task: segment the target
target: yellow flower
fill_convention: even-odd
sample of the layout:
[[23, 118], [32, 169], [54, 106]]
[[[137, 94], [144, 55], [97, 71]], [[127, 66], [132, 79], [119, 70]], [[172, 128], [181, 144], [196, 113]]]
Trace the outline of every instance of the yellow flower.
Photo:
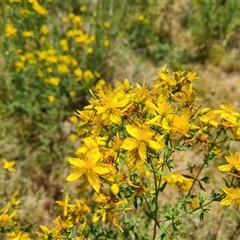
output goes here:
[[70, 134], [69, 137], [68, 137], [71, 142], [75, 143], [76, 142], [78, 137], [76, 137], [78, 136], [74, 134]]
[[41, 78], [45, 77], [44, 76], [43, 70], [42, 72], [40, 69], [38, 69], [36, 75]]
[[56, 99], [56, 97], [52, 95], [49, 95], [48, 97], [48, 101], [51, 103], [55, 101]]
[[116, 195], [119, 193], [119, 185], [115, 183], [113, 185], [112, 184], [110, 189], [113, 194]]
[[68, 15], [69, 19], [71, 19], [76, 15], [73, 13], [69, 13]]
[[107, 95], [106, 95], [102, 92], [99, 93], [99, 98], [100, 102], [98, 102], [98, 104], [95, 108], [97, 112], [97, 114], [101, 116], [101, 118], [104, 122], [104, 124], [108, 125], [112, 122], [117, 124], [121, 124], [122, 122], [122, 112], [125, 108], [129, 107], [129, 101], [123, 93], [112, 92]]
[[6, 24], [5, 29], [5, 36], [8, 37], [14, 36], [16, 34], [17, 30], [14, 26], [10, 24]]
[[42, 25], [40, 29], [40, 32], [45, 35], [49, 33], [49, 31], [47, 25]]
[[109, 40], [107, 39], [106, 38], [103, 42], [103, 45], [106, 47], [108, 47], [110, 44]]
[[226, 193], [226, 197], [225, 198], [221, 200], [220, 204], [230, 206], [228, 205], [239, 204], [238, 209], [240, 212], [240, 188], [236, 188], [236, 189], [224, 187], [224, 188], [221, 189]]
[[24, 36], [22, 37], [29, 38], [34, 36], [34, 32], [32, 31], [23, 31], [22, 35]]
[[101, 162], [102, 156], [102, 155], [98, 150], [94, 149], [94, 150], [90, 151], [83, 155], [79, 158], [69, 158], [68, 160], [73, 166], [75, 170], [74, 172], [69, 175], [66, 179], [68, 181], [73, 181], [78, 179], [84, 176], [88, 179], [89, 182], [96, 192], [100, 191], [101, 182], [99, 176], [110, 172], [111, 170], [111, 166], [107, 164]]
[[64, 201], [56, 201], [56, 202], [59, 206], [63, 207], [63, 215], [65, 218], [68, 214], [68, 208], [72, 205], [69, 205], [68, 201], [69, 203], [69, 197], [68, 192], [65, 196]]
[[71, 64], [74, 68], [78, 63], [77, 60], [73, 58], [71, 58]]
[[74, 91], [70, 91], [69, 94], [71, 97], [75, 97], [76, 96], [76, 92]]
[[14, 164], [15, 166], [15, 161], [8, 161], [8, 160], [4, 158], [3, 160], [2, 158], [3, 164], [3, 168], [11, 172], [15, 171]]
[[234, 105], [230, 104], [221, 104], [219, 108], [221, 109], [217, 110], [214, 110], [215, 115], [216, 114], [220, 114], [220, 115], [224, 113], [232, 114], [233, 116], [237, 116], [240, 114], [236, 112], [236, 107]]
[[40, 61], [41, 60], [45, 60], [46, 59], [48, 55], [46, 51], [37, 51], [37, 55]]
[[[50, 229], [43, 225], [41, 225], [39, 226], [41, 230], [44, 234], [49, 235], [52, 233], [51, 229]], [[41, 233], [41, 235], [42, 235], [42, 234]]]
[[48, 79], [46, 79], [48, 78], [44, 79], [44, 83], [49, 83], [53, 85], [58, 86], [60, 82], [60, 80], [61, 79], [52, 77]]
[[72, 123], [76, 123], [78, 120], [78, 119], [75, 115], [71, 117], [70, 116], [70, 120]]
[[87, 45], [94, 41], [95, 40], [95, 36], [91, 35], [92, 36], [87, 36], [88, 38], [86, 41], [86, 43]]
[[80, 9], [81, 13], [82, 12], [86, 11], [86, 7], [85, 6], [81, 6]]
[[84, 144], [83, 144], [79, 147], [75, 153], [75, 155], [79, 155], [87, 153], [89, 151], [96, 149], [98, 149], [98, 146], [102, 146], [105, 145], [106, 136], [105, 138], [101, 137], [97, 137], [96, 139], [92, 136], [89, 137], [83, 138], [82, 141]]
[[171, 186], [178, 187], [180, 190], [185, 191], [189, 191], [192, 186], [193, 182], [193, 180], [191, 179], [186, 178], [179, 173], [174, 173], [168, 176], [164, 176], [162, 177], [163, 181], [167, 181]]
[[62, 20], [62, 22], [67, 23], [68, 22], [68, 18], [67, 17], [63, 17]]
[[46, 43], [46, 37], [45, 36], [41, 36], [40, 38], [40, 42], [43, 44]]
[[65, 39], [61, 39], [59, 42], [59, 44], [61, 47], [63, 51], [68, 51], [69, 49], [68, 45], [68, 41]]
[[226, 128], [230, 128], [230, 130], [231, 130], [235, 140], [239, 140], [240, 138], [240, 114], [236, 112], [233, 111], [232, 112], [230, 108], [227, 112], [225, 109], [224, 112], [220, 114], [221, 121], [221, 125], [225, 127]]
[[71, 56], [67, 55], [60, 55], [59, 57], [58, 55], [59, 62], [62, 63], [69, 65], [72, 64], [73, 58]]
[[73, 22], [81, 24], [82, 22], [82, 20], [80, 16], [74, 16], [72, 19]]
[[88, 53], [93, 53], [93, 48], [92, 47], [88, 47], [87, 50]]
[[103, 24], [106, 28], [110, 28], [110, 23], [108, 22], [104, 22], [104, 24]]
[[36, 1], [38, 0], [34, 1], [33, 0], [32, 5], [33, 9], [39, 14], [45, 16], [47, 16], [48, 13], [49, 12]]
[[136, 148], [138, 149], [138, 153], [140, 158], [142, 161], [146, 160], [147, 156], [147, 147], [151, 147], [150, 148], [158, 151], [164, 147], [164, 143], [159, 143], [153, 140], [152, 139], [155, 134], [155, 133], [150, 130], [147, 126], [138, 127], [133, 125], [126, 125], [126, 129], [128, 133], [132, 136], [125, 139], [123, 143], [122, 148], [126, 150], [132, 150]]
[[218, 166], [218, 169], [221, 171], [229, 171], [233, 168], [238, 169], [236, 170], [240, 171], [240, 152], [236, 153], [230, 153], [230, 155], [225, 157], [226, 160], [229, 164]]
[[[87, 34], [81, 33], [81, 35], [76, 37], [75, 39], [76, 43], [80, 44], [85, 43], [87, 42], [88, 36]], [[76, 32], [75, 33], [76, 35]]]
[[157, 72], [156, 74], [158, 77], [157, 81], [156, 79], [156, 84], [154, 86], [154, 90], [159, 89], [157, 88], [162, 88], [162, 86], [164, 86], [168, 87], [176, 85], [177, 83], [173, 76], [168, 76], [165, 72], [166, 69], [164, 67], [161, 72]]
[[123, 208], [117, 208], [120, 206], [124, 204], [128, 204], [126, 200], [120, 200], [120, 201], [112, 203], [113, 204], [108, 204], [102, 208], [97, 210], [93, 215], [92, 223], [96, 223], [100, 221], [101, 218], [103, 223], [104, 222], [108, 221], [110, 222], [122, 232], [124, 231], [120, 225], [116, 218], [116, 216], [119, 212], [131, 210], [131, 208], [121, 207]]
[[69, 72], [68, 66], [65, 64], [60, 64], [56, 67], [58, 67], [58, 72], [61, 74], [65, 74]]
[[25, 65], [24, 66], [24, 62], [20, 61], [16, 61], [18, 62], [15, 62], [15, 67], [16, 65], [17, 70], [19, 70], [23, 69]]
[[20, 10], [20, 14], [25, 17], [29, 15], [30, 11], [28, 9], [24, 8]]
[[1, 227], [5, 227], [9, 225], [10, 225], [11, 221], [12, 221], [10, 216], [9, 216], [6, 214], [1, 214], [0, 217], [0, 225]]
[[83, 74], [83, 76], [84, 80], [88, 82], [94, 79], [95, 78], [93, 74], [90, 70], [86, 70]]
[[46, 69], [48, 73], [53, 73], [53, 69], [50, 67], [49, 67]]
[[57, 54], [57, 50], [52, 48], [51, 48], [47, 50], [47, 54], [52, 55], [56, 55]]
[[9, 233], [7, 234], [8, 238], [8, 240], [31, 240], [31, 239], [28, 234], [21, 231], [15, 231], [11, 233]]
[[[202, 116], [200, 117], [200, 121], [205, 122], [203, 123], [207, 123], [215, 127], [216, 129], [219, 125], [219, 124], [217, 120], [216, 121], [217, 115], [213, 110], [203, 109], [202, 112]], [[208, 112], [205, 112], [206, 111]]]
[[196, 209], [200, 207], [199, 201], [198, 201], [197, 197], [193, 197], [192, 199], [191, 197], [191, 203], [190, 204], [193, 209]]
[[144, 21], [145, 19], [144, 15], [139, 15], [138, 18], [139, 21]]
[[180, 134], [186, 135], [188, 133], [190, 126], [189, 122], [190, 120], [190, 110], [189, 108], [185, 108], [182, 112], [180, 116], [176, 115], [173, 118], [173, 124], [172, 122], [173, 127], [173, 129], [172, 127], [173, 132]]

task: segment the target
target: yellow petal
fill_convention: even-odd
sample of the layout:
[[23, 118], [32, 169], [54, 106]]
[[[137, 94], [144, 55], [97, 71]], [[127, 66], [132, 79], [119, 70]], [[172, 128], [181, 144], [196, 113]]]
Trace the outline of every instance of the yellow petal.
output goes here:
[[220, 117], [233, 124], [236, 124], [237, 123], [236, 118], [236, 117], [231, 114], [227, 113], [222, 113], [220, 116]]
[[[151, 101], [147, 100], [145, 103], [145, 104], [153, 114], [154, 113], [157, 111], [158, 111], [158, 110], [157, 106], [153, 103]], [[153, 111], [154, 110], [156, 111]]]
[[113, 111], [113, 112], [110, 116], [110, 120], [114, 123], [121, 125], [122, 123], [122, 117], [121, 119], [122, 114], [121, 114], [120, 110], [117, 110]]
[[118, 184], [113, 184], [111, 187], [111, 192], [115, 195], [117, 195], [119, 191], [119, 187]]
[[219, 166], [218, 165], [218, 169], [221, 171], [230, 171], [232, 169], [232, 165], [231, 164], [228, 164]]
[[101, 114], [105, 112], [106, 112], [106, 108], [102, 106], [98, 106], [94, 108], [97, 110], [97, 114]]
[[68, 160], [70, 164], [72, 164], [74, 166], [81, 168], [85, 168], [86, 166], [86, 162], [78, 158], [69, 158]]
[[92, 167], [92, 171], [98, 174], [105, 174], [110, 172], [111, 171], [110, 166], [110, 165], [102, 163], [100, 163], [96, 164], [96, 165]]
[[122, 146], [123, 149], [127, 150], [131, 150], [137, 148], [138, 144], [138, 142], [133, 138], [126, 138], [123, 143]]
[[234, 193], [235, 190], [231, 188], [223, 187], [222, 189], [226, 194], [230, 194]]
[[75, 171], [69, 175], [66, 179], [66, 181], [73, 181], [78, 179], [82, 176], [84, 172], [79, 170], [77, 170]]
[[163, 118], [162, 122], [161, 125], [162, 123], [162, 128], [168, 131], [171, 129], [168, 123], [168, 121], [164, 118]]
[[162, 149], [164, 147], [164, 143], [161, 144], [156, 142], [152, 140], [149, 140], [148, 143], [149, 143], [149, 147], [153, 149], [158, 150]]
[[214, 120], [210, 120], [209, 123], [216, 128], [220, 125], [219, 124], [218, 122]]
[[142, 142], [141, 141], [138, 151], [139, 155], [141, 160], [144, 161], [146, 160], [146, 144]]
[[126, 125], [126, 129], [129, 134], [133, 137], [137, 139], [141, 138], [141, 132], [137, 127], [130, 125]]
[[47, 226], [41, 225], [40, 224], [40, 229], [41, 229], [43, 233], [47, 234], [51, 233], [51, 230], [46, 227]]
[[98, 175], [93, 172], [89, 172], [87, 175], [88, 180], [91, 185], [97, 193], [99, 193], [100, 187], [100, 180], [98, 176]]
[[117, 107], [119, 108], [124, 107], [128, 104], [129, 100], [130, 99], [126, 99], [120, 100], [118, 99]]
[[157, 126], [157, 120], [158, 120], [162, 117], [158, 115], [159, 116], [157, 116], [146, 122], [144, 123], [148, 125], [148, 124], [152, 124], [152, 125], [156, 124]]
[[95, 164], [102, 158], [102, 154], [100, 153], [98, 148], [93, 148], [93, 149], [88, 151], [85, 155], [85, 165], [88, 169], [89, 165], [90, 161], [91, 163], [94, 164]]
[[227, 197], [223, 199], [220, 201], [220, 204], [224, 205], [228, 205], [227, 206], [232, 204], [232, 200]]

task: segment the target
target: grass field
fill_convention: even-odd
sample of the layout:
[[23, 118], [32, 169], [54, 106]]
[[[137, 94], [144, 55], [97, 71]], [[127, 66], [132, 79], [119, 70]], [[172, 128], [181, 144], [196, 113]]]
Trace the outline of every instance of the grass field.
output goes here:
[[[119, 82], [123, 83], [126, 77], [132, 85], [139, 83], [141, 87], [144, 79], [150, 86], [154, 85], [153, 80], [157, 79], [156, 72], [167, 66], [171, 71], [194, 71], [200, 79], [192, 83], [196, 93], [197, 106], [219, 109], [220, 104], [233, 104], [240, 112], [240, 37], [239, 33], [240, 23], [240, 5], [239, 1], [202, 0], [182, 1], [146, 0], [118, 1], [114, 0], [98, 1], [72, 0], [68, 1], [52, 0], [1, 0], [0, 5], [0, 76], [0, 154], [2, 165], [0, 172], [0, 239], [41, 239], [171, 239], [180, 240], [187, 239], [231, 240], [238, 239], [240, 222], [240, 214], [236, 206], [225, 207], [216, 202], [209, 206], [209, 211], [200, 222], [198, 213], [188, 214], [182, 218], [182, 224], [177, 230], [167, 224], [155, 231], [151, 218], [144, 222], [144, 213], [139, 210], [128, 211], [118, 218], [121, 227], [128, 230], [123, 233], [117, 223], [113, 224], [115, 231], [109, 223], [97, 224], [89, 223], [89, 232], [85, 236], [76, 232], [82, 226], [82, 232], [87, 231], [76, 219], [90, 222], [91, 217], [86, 220], [80, 217], [88, 213], [88, 207], [74, 199], [92, 199], [94, 191], [88, 187], [82, 192], [82, 181], [70, 182], [65, 181], [72, 169], [68, 161], [69, 157], [76, 156], [76, 152], [83, 144], [83, 139], [78, 137], [88, 128], [79, 127], [79, 119], [74, 112], [84, 108], [94, 96], [93, 92], [110, 92]], [[203, 174], [210, 178], [210, 184], [205, 184], [206, 195], [211, 193], [212, 189], [222, 193], [221, 189], [225, 184], [223, 179], [230, 177], [216, 168], [225, 162], [223, 156], [216, 161], [211, 161]], [[66, 227], [67, 222], [57, 222], [65, 231], [62, 236], [52, 237], [48, 231], [53, 226], [52, 221], [59, 216], [65, 217], [66, 202], [66, 194], [69, 194], [72, 203], [79, 211], [74, 224]], [[187, 161], [192, 161], [200, 168], [202, 155], [195, 149], [175, 153], [174, 158], [180, 159], [174, 169], [181, 173], [185, 173]], [[162, 195], [159, 202], [177, 204], [183, 193], [169, 184]], [[234, 143], [222, 145], [222, 152], [239, 151], [239, 138]], [[89, 208], [95, 208], [96, 202], [90, 200]], [[168, 237], [163, 235], [165, 226], [169, 233]], [[35, 234], [42, 231], [46, 236]], [[113, 94], [109, 101], [117, 96]], [[156, 231], [155, 237], [151, 234]]]

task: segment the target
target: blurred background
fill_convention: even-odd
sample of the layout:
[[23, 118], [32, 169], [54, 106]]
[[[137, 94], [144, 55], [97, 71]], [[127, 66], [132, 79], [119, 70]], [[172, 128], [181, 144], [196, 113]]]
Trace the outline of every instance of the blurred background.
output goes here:
[[[36, 229], [39, 224], [49, 224], [57, 214], [54, 202], [61, 199], [66, 191], [77, 197], [79, 193], [74, 184], [65, 184], [65, 179], [70, 170], [66, 157], [74, 155], [74, 151], [79, 144], [75, 131], [77, 124], [77, 117], [73, 114], [77, 110], [81, 110], [87, 103], [90, 95], [89, 89], [96, 91], [108, 85], [114, 86], [118, 82], [127, 78], [133, 83], [142, 83], [143, 79], [151, 85], [156, 73], [165, 65], [173, 71], [178, 70], [194, 71], [201, 79], [194, 85], [202, 106], [218, 108], [220, 103], [232, 103], [240, 108], [240, 2], [236, 0], [131, 0], [96, 0], [92, 1], [72, 0], [65, 1], [57, 0], [1, 0], [0, 5], [0, 158], [16, 162], [16, 171], [8, 174], [2, 169], [0, 173], [1, 188], [0, 204], [4, 204], [15, 189], [19, 189], [22, 200], [20, 211], [20, 221], [31, 230]], [[215, 221], [216, 228], [202, 230], [198, 238], [186, 238], [190, 231], [187, 227], [182, 233], [173, 239], [235, 239], [240, 223], [238, 213], [226, 210], [219, 215], [215, 208], [210, 218], [205, 221]], [[189, 225], [195, 235], [200, 223], [192, 221]], [[224, 238], [214, 238], [224, 230]], [[221, 227], [223, 221], [228, 222]]]

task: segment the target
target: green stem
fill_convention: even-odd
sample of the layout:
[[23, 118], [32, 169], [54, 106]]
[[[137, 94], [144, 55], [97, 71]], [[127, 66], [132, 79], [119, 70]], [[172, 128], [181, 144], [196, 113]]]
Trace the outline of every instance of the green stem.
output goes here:
[[151, 207], [146, 196], [145, 195], [144, 193], [143, 196], [143, 197], [147, 205], [149, 212], [151, 212]]
[[[210, 201], [205, 204], [198, 207], [192, 210], [182, 214], [174, 217], [174, 219], [177, 219], [185, 216], [189, 214], [191, 214], [197, 211], [198, 210], [203, 208], [209, 205], [213, 202], [217, 200], [214, 199]], [[159, 221], [160, 222], [164, 222], [169, 221], [169, 219], [165, 219], [167, 220]], [[224, 197], [225, 196], [224, 192], [223, 194], [221, 194], [220, 198]], [[171, 225], [171, 222], [168, 227], [167, 227], [168, 229]]]
[[192, 190], [200, 174], [204, 167], [205, 163], [203, 163], [196, 176], [194, 179], [193, 183], [187, 194], [187, 196], [190, 196]]
[[158, 185], [156, 173], [153, 165], [152, 159], [150, 159], [150, 162], [154, 178], [154, 182], [155, 194], [155, 201], [154, 205], [155, 203], [154, 216], [154, 226], [153, 235], [152, 239], [155, 240], [156, 238], [157, 229], [158, 215]]

